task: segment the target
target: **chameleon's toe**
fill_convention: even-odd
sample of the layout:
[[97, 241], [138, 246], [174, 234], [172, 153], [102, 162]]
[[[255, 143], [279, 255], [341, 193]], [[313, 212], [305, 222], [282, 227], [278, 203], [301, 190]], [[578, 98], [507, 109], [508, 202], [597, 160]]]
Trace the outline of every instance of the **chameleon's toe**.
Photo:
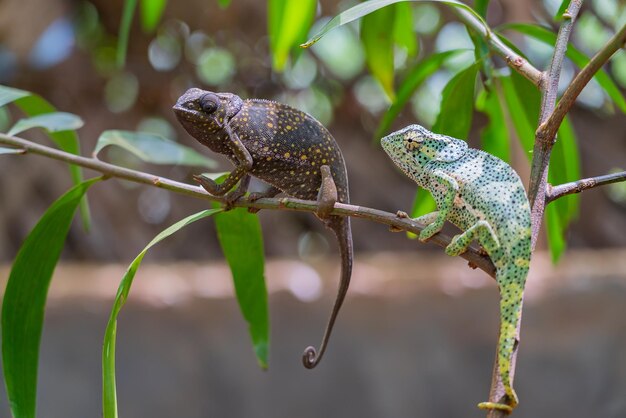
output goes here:
[[486, 410], [499, 410], [503, 411], [508, 414], [512, 413], [513, 409], [513, 407], [509, 405], [501, 403], [489, 402], [482, 402], [478, 404], [478, 408]]
[[213, 195], [216, 195], [216, 191], [218, 190], [218, 184], [213, 180], [203, 175], [193, 175], [193, 179], [203, 188], [209, 193]]
[[441, 226], [435, 223], [432, 223], [422, 230], [420, 234], [419, 235], [419, 240], [422, 241], [426, 241], [441, 230]]
[[464, 246], [459, 245], [459, 244], [458, 236], [452, 239], [450, 243], [445, 249], [446, 254], [450, 256], [457, 256], [464, 252], [467, 249], [462, 247]]

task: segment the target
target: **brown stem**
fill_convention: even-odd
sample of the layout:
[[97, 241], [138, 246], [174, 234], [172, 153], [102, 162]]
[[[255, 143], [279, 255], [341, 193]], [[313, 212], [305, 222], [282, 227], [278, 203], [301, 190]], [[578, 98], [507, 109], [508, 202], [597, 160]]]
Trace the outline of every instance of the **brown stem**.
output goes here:
[[552, 186], [548, 185], [546, 195], [546, 204], [547, 204], [561, 197], [571, 194], [579, 193], [585, 190], [591, 189], [600, 186], [619, 182], [626, 181], [626, 171], [620, 172], [594, 177], [582, 179], [577, 181], [567, 183], [556, 186]]
[[[39, 155], [73, 164], [99, 172], [107, 176], [144, 184], [161, 188], [174, 192], [197, 198], [225, 203], [224, 198], [208, 194], [203, 188], [162, 177], [118, 166], [92, 158], [83, 157], [38, 144], [24, 139], [7, 135], [0, 133], [0, 143], [25, 150], [25, 152]], [[390, 226], [395, 231], [407, 231], [419, 235], [424, 226], [414, 220], [376, 209], [347, 204], [336, 203], [331, 214], [341, 216], [350, 216], [365, 219]], [[290, 198], [264, 198], [253, 201], [246, 199], [239, 199], [231, 206], [259, 209], [286, 210], [312, 212], [316, 213], [318, 209], [318, 202]], [[495, 269], [490, 259], [475, 248], [471, 248], [460, 256], [469, 262], [473, 268], [479, 268], [495, 279]], [[451, 242], [451, 237], [440, 232], [428, 240], [441, 247], [445, 247]]]

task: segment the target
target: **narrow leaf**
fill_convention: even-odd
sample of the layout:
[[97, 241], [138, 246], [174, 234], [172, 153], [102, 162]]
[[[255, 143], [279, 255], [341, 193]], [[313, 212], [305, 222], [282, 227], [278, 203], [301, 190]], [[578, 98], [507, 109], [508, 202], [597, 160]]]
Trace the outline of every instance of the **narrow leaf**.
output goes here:
[[394, 4], [395, 10], [395, 16], [393, 30], [394, 42], [407, 50], [407, 54], [411, 57], [417, 54], [419, 45], [413, 25], [413, 10], [411, 6], [408, 2]]
[[385, 7], [363, 17], [361, 24], [361, 40], [364, 47], [366, 57], [366, 61], [371, 73], [378, 81], [389, 98], [393, 100], [395, 95], [394, 90], [394, 41], [393, 32], [388, 29], [394, 26], [395, 16], [395, 7]]
[[406, 76], [399, 86], [395, 100], [383, 116], [376, 133], [376, 138], [380, 138], [386, 134], [393, 122], [417, 89], [433, 74], [440, 69], [442, 64], [448, 59], [454, 57], [460, 53], [470, 51], [467, 49], [456, 49], [433, 54], [419, 62], [408, 71]]
[[212, 209], [202, 211], [187, 217], [177, 222], [161, 232], [141, 251], [129, 266], [119, 286], [112, 309], [105, 333], [102, 356], [103, 380], [103, 418], [118, 418], [115, 367], [116, 332], [117, 324], [117, 318], [128, 297], [135, 275], [147, 251], [153, 246], [188, 225], [199, 220], [210, 216], [222, 211], [222, 209]]
[[130, 152], [145, 162], [157, 164], [165, 164], [195, 166], [200, 166], [210, 168], [214, 168], [217, 166], [216, 162], [206, 157], [192, 149], [157, 135], [148, 133], [116, 130], [104, 131], [100, 136], [93, 154], [95, 158], [101, 150], [107, 146], [118, 146]]
[[[56, 108], [40, 96], [29, 92], [0, 85], [0, 105], [7, 104], [13, 102], [27, 115], [31, 117], [49, 113], [56, 112]], [[80, 146], [76, 132], [69, 130], [70, 131], [52, 132], [48, 132], [49, 138], [62, 150], [76, 155], [80, 155]], [[90, 213], [86, 195], [80, 206], [80, 211], [84, 229], [89, 231], [90, 225]], [[82, 182], [83, 178], [81, 167], [74, 165], [69, 165], [70, 174], [74, 184], [78, 184]]]
[[[533, 24], [515, 23], [501, 26], [501, 30], [510, 29], [522, 33], [548, 45], [553, 46], [556, 42], [556, 34], [549, 29], [539, 25]], [[619, 88], [605, 70], [601, 69], [593, 77], [610, 98], [622, 111], [626, 113], [626, 101]], [[574, 47], [573, 45], [569, 44], [565, 55], [577, 66], [582, 69], [590, 60], [586, 55]]]
[[141, 0], [140, 14], [142, 26], [143, 31], [147, 33], [153, 32], [160, 21], [166, 6], [168, 0]]
[[248, 325], [258, 363], [263, 369], [267, 368], [268, 362], [269, 334], [269, 318], [267, 296], [264, 274], [264, 261], [263, 240], [260, 224], [257, 216], [249, 213], [245, 208], [237, 208], [230, 211], [218, 214], [215, 218], [218, 236], [221, 247], [232, 273], [236, 295], [242, 313]]
[[268, 7], [268, 24], [270, 43], [273, 59], [273, 68], [277, 71], [282, 71], [286, 64], [290, 51], [305, 39], [314, 19], [317, 6], [317, 0], [301, 0], [297, 1], [281, 0], [269, 0]]
[[555, 21], [559, 21], [563, 19], [563, 15], [567, 9], [569, 4], [571, 0], [562, 0], [562, 1], [556, 13], [555, 14], [554, 19]]
[[489, 4], [489, 0], [477, 0], [474, 2], [474, 6], [477, 13], [484, 18], [486, 18], [488, 6]]
[[478, 64], [473, 64], [455, 75], [447, 84], [442, 93], [442, 100], [439, 114], [433, 127], [433, 131], [439, 133], [462, 139], [466, 139], [469, 133], [471, 126], [473, 114], [474, 93], [478, 68]]
[[481, 140], [482, 149], [487, 152], [496, 156], [506, 162], [510, 162], [509, 132], [506, 125], [504, 113], [496, 89], [483, 90], [480, 97], [477, 101], [477, 109], [487, 115], [489, 122], [481, 132], [480, 136]]
[[58, 132], [72, 130], [76, 130], [82, 127], [84, 124], [82, 120], [79, 116], [65, 112], [51, 112], [34, 116], [29, 118], [21, 119], [9, 130], [8, 135], [14, 135], [33, 128], [42, 128], [50, 132]]
[[551, 204], [546, 207], [546, 228], [549, 248], [551, 254], [552, 262], [556, 264], [566, 248], [566, 242], [563, 235], [563, 229], [561, 223], [561, 217], [558, 212], [556, 205]]
[[218, 0], [218, 2], [219, 6], [223, 9], [227, 8], [229, 6], [231, 2], [231, 0]]
[[5, 383], [11, 409], [13, 416], [21, 418], [35, 418], [38, 362], [38, 357], [48, 288], [77, 207], [89, 187], [101, 178], [95, 178], [76, 185], [51, 205], [24, 241], [14, 261], [5, 291], [2, 309], [2, 360]]
[[358, 4], [347, 10], [339, 14], [332, 19], [317, 33], [300, 47], [308, 48], [321, 39], [326, 33], [335, 28], [346, 24], [358, 19], [384, 7], [392, 4], [405, 1], [441, 3], [452, 7], [456, 7], [464, 10], [472, 14], [478, 19], [489, 33], [490, 29], [482, 17], [478, 14], [470, 7], [460, 1], [450, 0], [370, 0]]
[[117, 53], [116, 59], [118, 68], [123, 68], [125, 64], [129, 35], [134, 13], [137, 5], [137, 0], [125, 0], [124, 2], [123, 11], [120, 23], [120, 27], [118, 36]]
[[[500, 77], [499, 80], [501, 84], [509, 115], [513, 123], [516, 132], [526, 156], [530, 161], [532, 158], [532, 152], [534, 144], [534, 137], [535, 127], [538, 122], [538, 114], [540, 102], [540, 97], [536, 96], [537, 91], [534, 87], [527, 88], [532, 85], [528, 82], [524, 85], [524, 78], [512, 72], [509, 76]], [[526, 91], [522, 88], [526, 85]], [[520, 88], [523, 91], [519, 92]]]

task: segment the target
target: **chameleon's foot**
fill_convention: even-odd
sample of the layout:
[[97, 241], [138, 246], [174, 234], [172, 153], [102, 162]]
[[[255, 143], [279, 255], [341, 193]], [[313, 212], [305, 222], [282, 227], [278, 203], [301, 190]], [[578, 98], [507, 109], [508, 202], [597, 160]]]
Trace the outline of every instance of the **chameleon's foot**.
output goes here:
[[224, 201], [225, 211], [230, 211], [233, 207], [235, 202], [244, 196], [246, 192], [243, 190], [236, 189], [231, 192], [227, 193], [224, 197]]
[[503, 411], [508, 414], [512, 413], [513, 409], [513, 407], [509, 405], [501, 403], [489, 402], [482, 402], [478, 404], [478, 408], [486, 410], [499, 410]]
[[409, 216], [406, 212], [399, 210], [396, 213], [396, 217], [404, 219], [409, 218]]
[[210, 194], [215, 196], [219, 195], [220, 188], [218, 184], [213, 180], [203, 175], [193, 175], [193, 179], [203, 188]]
[[423, 242], [426, 241], [436, 234], [441, 230], [443, 226], [443, 223], [435, 222], [433, 223], [432, 223], [422, 230], [419, 236], [419, 240]]

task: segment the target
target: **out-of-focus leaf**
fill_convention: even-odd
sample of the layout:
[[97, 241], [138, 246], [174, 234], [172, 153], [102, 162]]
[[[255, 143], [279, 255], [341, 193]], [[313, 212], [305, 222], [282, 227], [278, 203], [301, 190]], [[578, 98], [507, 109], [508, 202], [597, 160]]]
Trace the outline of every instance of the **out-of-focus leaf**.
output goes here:
[[528, 159], [532, 158], [532, 152], [534, 144], [534, 138], [535, 128], [538, 122], [538, 118], [540, 102], [540, 97], [536, 89], [532, 84], [516, 73], [512, 72], [509, 76], [505, 76], [498, 79], [501, 83], [503, 92], [509, 115], [513, 123], [517, 136]]
[[215, 220], [218, 236], [221, 247], [232, 273], [236, 295], [242, 313], [248, 325], [258, 363], [264, 370], [268, 365], [269, 331], [269, 317], [266, 287], [264, 273], [264, 260], [263, 241], [260, 223], [257, 216], [249, 213], [245, 208], [237, 208], [216, 215]]
[[[580, 171], [580, 159], [574, 130], [568, 118], [565, 118], [558, 132], [557, 140], [552, 150], [548, 180], [552, 185], [556, 185], [578, 180], [581, 176]], [[549, 204], [555, 205], [560, 219], [560, 224], [563, 235], [569, 226], [570, 222], [578, 217], [580, 194], [572, 194], [561, 198]]]
[[[27, 115], [31, 117], [49, 113], [55, 112], [56, 108], [40, 96], [27, 91], [12, 88], [0, 85], [0, 105], [4, 105], [13, 102]], [[77, 155], [80, 155], [80, 147], [77, 135], [75, 131], [69, 130], [70, 131], [52, 132], [48, 132], [49, 138], [63, 151]], [[88, 231], [90, 227], [90, 213], [86, 195], [80, 205], [80, 211], [84, 229]], [[83, 179], [81, 167], [74, 165], [69, 165], [69, 168], [72, 180], [75, 184], [81, 183]]]
[[174, 234], [184, 227], [199, 220], [213, 215], [223, 210], [221, 209], [212, 209], [202, 211], [187, 217], [177, 222], [161, 232], [141, 251], [129, 266], [119, 286], [106, 329], [103, 345], [102, 359], [103, 395], [103, 418], [118, 418], [115, 368], [115, 361], [117, 318], [128, 297], [135, 275], [145, 255], [150, 248], [164, 239]]
[[124, 4], [123, 9], [118, 37], [117, 51], [116, 58], [118, 68], [123, 68], [125, 64], [129, 35], [134, 13], [137, 5], [137, 0], [124, 0]]
[[410, 3], [405, 2], [395, 4], [394, 34], [394, 40], [396, 44], [406, 48], [408, 56], [414, 56], [417, 54], [419, 45], [417, 39], [413, 26], [413, 10]]
[[109, 130], [103, 132], [100, 136], [93, 154], [94, 158], [101, 150], [107, 146], [112, 145], [120, 147], [130, 152], [145, 162], [157, 164], [165, 164], [195, 166], [200, 166], [210, 168], [214, 168], [217, 166], [216, 162], [198, 153], [194, 150], [162, 137], [158, 135], [148, 133], [116, 130]]
[[16, 418], [35, 418], [38, 358], [48, 287], [61, 252], [75, 212], [82, 198], [89, 187], [101, 178], [95, 178], [76, 185], [51, 205], [24, 241], [14, 261], [5, 291], [2, 308], [2, 360], [5, 383], [12, 414]]
[[488, 6], [489, 4], [489, 0], [476, 0], [474, 3], [474, 7], [477, 13], [484, 18], [486, 18]]
[[360, 33], [366, 56], [366, 61], [371, 73], [378, 81], [389, 98], [393, 101], [395, 96], [394, 87], [394, 35], [390, 28], [393, 28], [395, 17], [395, 7], [386, 7], [364, 16], [361, 22], [361, 29]]
[[305, 48], [309, 47], [319, 40], [329, 31], [335, 28], [351, 22], [389, 5], [392, 4], [405, 1], [422, 2], [428, 2], [441, 3], [453, 7], [460, 8], [469, 12], [477, 18], [485, 28], [489, 30], [487, 25], [483, 18], [470, 7], [460, 1], [450, 0], [370, 0], [358, 4], [334, 17], [311, 38], [301, 46]]
[[566, 242], [563, 235], [563, 228], [561, 224], [561, 217], [558, 212], [557, 207], [553, 204], [551, 204], [546, 207], [546, 226], [549, 249], [551, 254], [552, 262], [556, 264], [566, 248]]
[[[553, 46], [556, 41], [556, 34], [549, 29], [535, 24], [516, 23], [504, 25], [500, 29], [511, 29], [531, 37], [543, 43]], [[605, 71], [601, 69], [595, 74], [594, 78], [611, 99], [622, 111], [626, 113], [626, 100], [620, 91], [619, 87], [615, 83]], [[574, 64], [580, 68], [584, 67], [589, 61], [588, 57], [569, 43], [566, 51], [566, 55]]]
[[555, 21], [559, 21], [563, 19], [563, 15], [567, 9], [569, 4], [571, 0], [562, 0], [561, 4], [555, 14], [554, 19]]
[[297, 1], [283, 0], [268, 0], [268, 23], [270, 42], [273, 59], [273, 68], [277, 71], [281, 71], [284, 69], [290, 50], [298, 45], [305, 39], [314, 19], [317, 5], [317, 0], [301, 0]]
[[[415, 218], [437, 210], [437, 206], [435, 201], [431, 194], [428, 190], [418, 187], [416, 191], [415, 197], [413, 203], [410, 215], [411, 218]], [[416, 239], [417, 235], [411, 232], [407, 232], [407, 237], [411, 239]]]
[[509, 133], [507, 128], [503, 110], [496, 89], [483, 90], [477, 101], [477, 109], [488, 116], [489, 122], [481, 132], [480, 137], [483, 150], [507, 162], [511, 161], [510, 160]]
[[377, 129], [376, 138], [381, 138], [384, 134], [388, 132], [389, 128], [414, 93], [422, 84], [426, 79], [440, 69], [443, 62], [462, 52], [469, 51], [466, 49], [456, 49], [438, 53], [434, 53], [416, 64], [408, 71], [406, 76], [399, 86], [396, 98], [389, 109], [385, 113]]
[[143, 31], [148, 33], [153, 32], [160, 21], [167, 3], [167, 0], [141, 0], [140, 14], [142, 27]]
[[231, 1], [232, 0], [218, 0], [218, 3], [220, 7], [224, 9], [228, 7], [230, 5]]
[[9, 130], [8, 135], [14, 135], [33, 128], [42, 128], [50, 132], [58, 132], [72, 130], [76, 130], [82, 127], [84, 124], [82, 120], [79, 116], [70, 113], [62, 112], [54, 112], [37, 115], [29, 118], [21, 119]]
[[433, 131], [438, 133], [447, 135], [461, 139], [466, 139], [469, 133], [471, 126], [473, 114], [474, 94], [478, 64], [473, 64], [456, 74], [447, 84], [442, 93], [442, 100], [439, 114], [433, 127]]

